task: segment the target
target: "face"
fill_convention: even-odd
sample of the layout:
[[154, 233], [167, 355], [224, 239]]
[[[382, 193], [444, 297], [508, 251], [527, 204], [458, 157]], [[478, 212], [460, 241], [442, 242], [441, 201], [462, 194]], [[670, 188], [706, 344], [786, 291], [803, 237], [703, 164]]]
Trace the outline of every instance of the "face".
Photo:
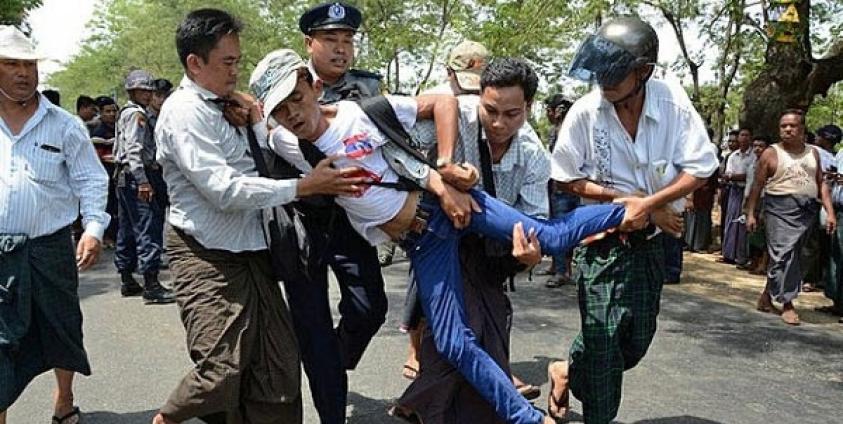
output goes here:
[[793, 142], [801, 140], [804, 135], [804, 127], [801, 121], [802, 118], [798, 115], [794, 114], [788, 114], [780, 117], [779, 129], [780, 137], [783, 142]]
[[146, 107], [150, 104], [152, 97], [152, 91], [143, 89], [134, 89], [129, 91], [129, 96], [132, 101], [142, 106]]
[[318, 102], [318, 98], [321, 92], [321, 81], [316, 81], [311, 85], [305, 78], [300, 77], [295, 88], [291, 94], [274, 108], [271, 115], [278, 123], [301, 139], [313, 141], [319, 137], [319, 124], [321, 116], [321, 111]]
[[728, 146], [730, 151], [733, 151], [738, 150], [739, 146], [738, 140], [737, 136], [733, 135], [729, 135], [728, 140]]
[[159, 92], [155, 91], [152, 95], [150, 106], [157, 111], [160, 111], [163, 104], [166, 99], [167, 99], [168, 95], [167, 93]]
[[117, 105], [111, 104], [103, 107], [100, 112], [100, 120], [105, 123], [110, 124], [114, 124], [116, 120], [118, 109]]
[[768, 147], [766, 142], [765, 142], [761, 140], [755, 140], [752, 144], [753, 153], [759, 158], [760, 158], [764, 150]]
[[192, 79], [199, 85], [220, 97], [225, 97], [231, 94], [236, 87], [241, 55], [239, 36], [235, 34], [229, 34], [222, 37], [210, 52], [206, 61], [197, 55], [191, 53], [187, 58], [187, 66]]
[[625, 77], [621, 82], [613, 85], [600, 85], [603, 96], [608, 102], [613, 103], [621, 100], [630, 95], [636, 88], [639, 80], [643, 79], [646, 72], [649, 72], [649, 67], [645, 67], [643, 68], [638, 68]]
[[97, 112], [97, 107], [94, 105], [88, 105], [90, 106], [85, 106], [78, 110], [78, 116], [84, 121], [88, 121], [92, 119], [96, 116]]
[[305, 36], [305, 43], [315, 69], [320, 78], [330, 81], [340, 78], [350, 67], [354, 58], [354, 31], [349, 30], [337, 29], [338, 30], [316, 31], [309, 36]]
[[17, 99], [28, 99], [38, 87], [38, 75], [37, 62], [33, 61], [12, 59], [0, 59], [0, 88], [11, 97]]
[[547, 119], [549, 120], [551, 124], [555, 125], [558, 121], [558, 112], [557, 114], [556, 108], [554, 108], [550, 106], [546, 106], [545, 110]]
[[507, 143], [523, 125], [529, 113], [529, 105], [524, 97], [523, 89], [519, 86], [510, 87], [487, 87], [481, 92], [479, 114], [480, 121], [486, 133], [488, 141], [493, 144]]
[[751, 140], [752, 135], [750, 131], [745, 129], [739, 131], [738, 138], [738, 145], [741, 150], [745, 150], [751, 146]]

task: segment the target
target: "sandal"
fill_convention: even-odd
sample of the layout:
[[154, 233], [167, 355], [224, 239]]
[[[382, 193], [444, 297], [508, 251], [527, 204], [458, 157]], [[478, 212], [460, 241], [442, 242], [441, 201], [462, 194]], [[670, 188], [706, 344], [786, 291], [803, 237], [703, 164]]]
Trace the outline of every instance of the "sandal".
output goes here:
[[563, 286], [567, 284], [571, 284], [572, 282], [570, 278], [564, 275], [556, 274], [548, 279], [545, 284], [545, 288], [557, 288]]
[[[562, 364], [565, 362], [553, 362], [548, 365], [548, 377], [550, 385], [550, 389], [548, 395], [548, 415], [558, 422], [564, 421], [570, 408], [570, 392], [567, 386], [565, 389], [563, 395], [559, 398], [554, 398], [554, 394], [555, 382], [553, 373], [553, 369], [556, 364]], [[567, 371], [566, 370], [565, 379], [567, 383]]]
[[419, 373], [418, 369], [415, 368], [409, 365], [405, 364], [403, 367], [402, 376], [407, 379], [413, 381], [418, 378]]
[[69, 413], [61, 417], [53, 416], [52, 419], [52, 424], [78, 424], [82, 422], [81, 417], [81, 412], [79, 407], [74, 407], [74, 409]]

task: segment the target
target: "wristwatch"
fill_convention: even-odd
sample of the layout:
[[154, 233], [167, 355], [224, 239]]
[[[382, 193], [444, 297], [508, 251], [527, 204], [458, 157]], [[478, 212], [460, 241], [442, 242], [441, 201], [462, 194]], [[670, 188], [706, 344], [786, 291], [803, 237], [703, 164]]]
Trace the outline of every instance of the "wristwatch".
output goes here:
[[441, 169], [451, 164], [452, 164], [452, 162], [451, 158], [438, 158], [436, 161], [436, 165], [437, 169]]

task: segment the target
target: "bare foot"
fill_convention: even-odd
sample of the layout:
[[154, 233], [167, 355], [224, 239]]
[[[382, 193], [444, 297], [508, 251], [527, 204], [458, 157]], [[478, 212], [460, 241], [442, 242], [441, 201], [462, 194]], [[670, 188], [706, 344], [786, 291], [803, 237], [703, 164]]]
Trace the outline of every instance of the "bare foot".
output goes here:
[[550, 383], [550, 392], [548, 396], [548, 412], [550, 418], [565, 419], [569, 409], [569, 405], [570, 401], [569, 397], [568, 380], [568, 361], [557, 361], [549, 364], [548, 369], [548, 376]]
[[158, 413], [153, 419], [152, 424], [179, 424], [175, 421], [169, 420], [160, 413]]
[[784, 322], [789, 325], [797, 326], [801, 324], [799, 317], [795, 310], [792, 303], [789, 302], [783, 305], [783, 309], [781, 317]]
[[756, 308], [758, 311], [766, 313], [781, 314], [781, 311], [773, 305], [768, 293], [765, 290], [759, 297], [757, 301]]

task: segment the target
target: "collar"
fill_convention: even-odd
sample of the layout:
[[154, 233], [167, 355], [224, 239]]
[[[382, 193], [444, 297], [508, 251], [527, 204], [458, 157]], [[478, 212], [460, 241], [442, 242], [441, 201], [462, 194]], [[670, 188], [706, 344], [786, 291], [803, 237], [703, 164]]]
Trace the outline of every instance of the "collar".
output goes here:
[[[652, 78], [646, 82], [644, 88], [644, 103], [642, 109], [642, 114], [646, 117], [657, 122], [660, 120], [660, 115], [655, 97], [656, 97], [655, 90]], [[614, 105], [605, 99], [600, 91], [599, 85], [595, 88], [599, 97], [599, 103], [598, 108], [605, 111], [610, 110], [614, 111]]]
[[33, 114], [29, 117], [20, 133], [15, 136], [13, 136], [5, 121], [0, 117], [0, 124], [5, 131], [14, 140], [22, 139], [25, 135], [35, 127], [46, 117], [48, 113], [55, 113], [62, 109], [57, 106], [53, 105], [44, 95], [39, 93], [38, 96], [38, 105]]
[[[522, 126], [513, 137], [508, 149], [501, 158], [500, 162], [496, 164], [495, 163], [491, 164], [493, 168], [498, 168], [496, 169], [502, 172], [508, 172], [523, 162], [522, 139], [521, 141], [523, 128]], [[484, 129], [480, 126], [482, 140], [484, 140], [488, 145], [488, 141], [485, 134], [485, 129]]]
[[219, 98], [219, 96], [197, 84], [186, 75], [184, 75], [179, 85], [179, 89], [184, 89], [196, 92], [202, 100], [208, 101], [212, 101]]

